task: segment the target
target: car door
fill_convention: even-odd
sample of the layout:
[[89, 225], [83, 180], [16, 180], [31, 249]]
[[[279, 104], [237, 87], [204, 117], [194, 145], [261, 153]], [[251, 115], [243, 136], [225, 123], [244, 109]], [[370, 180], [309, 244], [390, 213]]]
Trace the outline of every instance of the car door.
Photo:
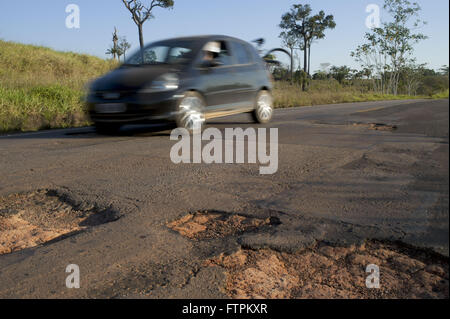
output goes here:
[[242, 110], [248, 108], [252, 108], [253, 106], [256, 90], [253, 84], [255, 81], [254, 77], [257, 75], [257, 69], [258, 67], [256, 61], [254, 61], [252, 56], [245, 43], [236, 40], [231, 42], [231, 52], [234, 57], [235, 64], [233, 68], [234, 72], [235, 84], [234, 98], [235, 100], [235, 110]]
[[229, 46], [226, 41], [215, 41], [221, 43], [221, 51], [213, 61], [218, 62], [218, 64], [212, 67], [204, 68], [206, 67], [200, 67], [199, 71], [202, 82], [203, 91], [207, 106], [206, 113], [210, 114], [222, 111], [228, 110], [230, 105], [234, 104], [237, 98], [234, 96], [236, 89], [236, 85], [234, 79], [234, 63], [230, 54]]

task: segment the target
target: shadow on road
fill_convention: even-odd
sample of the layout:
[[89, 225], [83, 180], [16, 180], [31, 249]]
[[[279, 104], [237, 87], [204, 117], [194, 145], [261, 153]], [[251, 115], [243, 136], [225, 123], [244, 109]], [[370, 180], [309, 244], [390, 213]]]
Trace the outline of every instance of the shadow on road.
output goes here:
[[174, 128], [172, 125], [164, 124], [159, 125], [126, 125], [116, 132], [108, 134], [102, 133], [97, 133], [95, 127], [87, 127], [68, 129], [59, 129], [25, 133], [14, 133], [7, 135], [0, 136], [0, 139], [36, 139], [78, 139], [82, 138], [86, 139], [99, 138], [129, 137], [152, 136], [170, 136], [170, 131]]

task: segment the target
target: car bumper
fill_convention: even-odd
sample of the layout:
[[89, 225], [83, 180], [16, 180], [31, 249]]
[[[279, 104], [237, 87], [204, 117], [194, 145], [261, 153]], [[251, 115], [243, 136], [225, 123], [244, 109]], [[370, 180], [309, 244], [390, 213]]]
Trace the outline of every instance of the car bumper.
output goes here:
[[[162, 93], [142, 94], [128, 95], [128, 97], [121, 98], [114, 100], [108, 100], [101, 98], [101, 94], [90, 94], [87, 99], [87, 107], [91, 120], [96, 123], [121, 123], [125, 124], [130, 123], [153, 123], [174, 122], [177, 114], [179, 101], [183, 96], [174, 92], [160, 92]], [[119, 111], [113, 106], [119, 105], [124, 109]], [[102, 106], [102, 110], [99, 112], [98, 105]], [[111, 106], [111, 111], [108, 111], [108, 106]]]

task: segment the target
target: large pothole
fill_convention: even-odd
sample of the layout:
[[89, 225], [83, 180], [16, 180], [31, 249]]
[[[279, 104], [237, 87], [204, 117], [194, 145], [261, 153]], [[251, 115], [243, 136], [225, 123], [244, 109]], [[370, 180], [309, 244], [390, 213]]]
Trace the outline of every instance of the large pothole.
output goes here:
[[398, 127], [396, 125], [392, 125], [381, 123], [362, 123], [356, 122], [358, 123], [353, 123], [353, 126], [358, 127], [363, 127], [367, 128], [371, 130], [382, 131], [393, 131], [397, 130]]
[[188, 214], [181, 218], [172, 222], [168, 223], [168, 227], [186, 237], [195, 240], [201, 240], [226, 237], [247, 232], [256, 231], [264, 227], [269, 227], [281, 223], [277, 217], [270, 217], [263, 219], [245, 216], [239, 214], [235, 214], [217, 211], [200, 211], [198, 212]]
[[[242, 249], [231, 255], [221, 255], [206, 262], [205, 266], [219, 266], [224, 268], [226, 272], [226, 280], [225, 291], [231, 298], [267, 298], [271, 299], [292, 298], [449, 298], [449, 273], [448, 258], [430, 251], [411, 247], [398, 243], [391, 243], [376, 241], [369, 241], [362, 245], [349, 247], [336, 247], [322, 243], [310, 249], [305, 249], [293, 254], [275, 251], [270, 249], [254, 250]], [[366, 267], [371, 264], [378, 265], [380, 272], [380, 288], [370, 289], [366, 286]]]
[[83, 208], [72, 203], [65, 196], [60, 196], [57, 192], [49, 190], [40, 190], [34, 192], [17, 194], [13, 194], [6, 197], [0, 197], [0, 255], [36, 246], [79, 231], [95, 226], [117, 220], [119, 217], [118, 213], [109, 209], [99, 209], [94, 205], [83, 205]]

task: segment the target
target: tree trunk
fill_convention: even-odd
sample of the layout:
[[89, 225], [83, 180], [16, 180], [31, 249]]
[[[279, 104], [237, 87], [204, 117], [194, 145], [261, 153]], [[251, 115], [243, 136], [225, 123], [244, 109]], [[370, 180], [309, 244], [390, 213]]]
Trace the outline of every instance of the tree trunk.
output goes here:
[[141, 54], [141, 58], [143, 64], [144, 62], [144, 46], [143, 29], [143, 25], [141, 24], [138, 25], [139, 35], [140, 48]]
[[309, 78], [310, 75], [310, 71], [311, 59], [311, 44], [309, 44], [308, 49], [308, 71], [307, 73]]
[[304, 54], [304, 72], [307, 73], [308, 64], [307, 57], [307, 53], [308, 45], [306, 41], [307, 41], [305, 38]]
[[[308, 45], [308, 41], [305, 37], [304, 40], [304, 72], [306, 76], [308, 68], [307, 53]], [[307, 79], [303, 78], [302, 85], [302, 90], [305, 91], [306, 91], [306, 80]]]
[[140, 47], [142, 51], [144, 49], [144, 45], [143, 30], [143, 25], [141, 24], [139, 25], [138, 26], [139, 33], [139, 37]]
[[293, 47], [290, 48], [291, 57], [290, 61], [291, 65], [290, 69], [291, 85], [294, 81], [294, 79], [293, 75], [294, 71], [294, 67], [293, 63], [294, 65], [293, 51]]

